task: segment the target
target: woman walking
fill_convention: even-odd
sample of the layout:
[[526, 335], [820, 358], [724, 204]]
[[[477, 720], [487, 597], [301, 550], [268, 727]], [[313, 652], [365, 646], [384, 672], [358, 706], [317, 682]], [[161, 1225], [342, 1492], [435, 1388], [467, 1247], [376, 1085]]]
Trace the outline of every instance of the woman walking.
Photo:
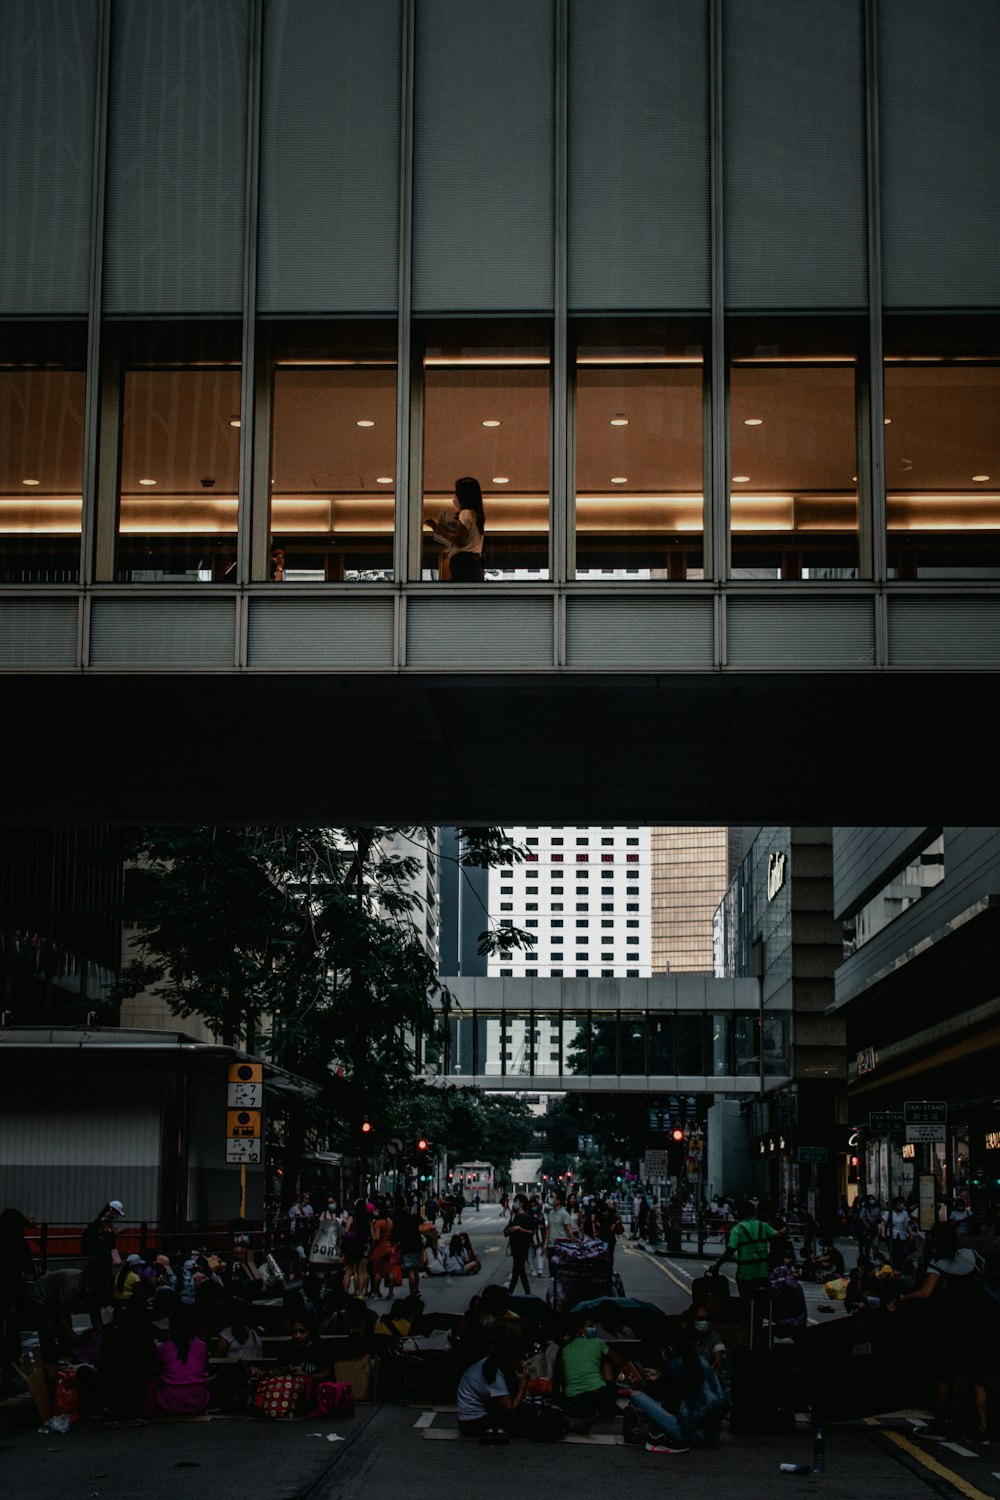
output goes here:
[[345, 1292], [350, 1292], [353, 1283], [354, 1296], [364, 1299], [368, 1289], [368, 1261], [372, 1242], [371, 1220], [366, 1200], [359, 1197], [354, 1203], [353, 1208], [342, 1235], [341, 1244], [344, 1268], [343, 1284]]

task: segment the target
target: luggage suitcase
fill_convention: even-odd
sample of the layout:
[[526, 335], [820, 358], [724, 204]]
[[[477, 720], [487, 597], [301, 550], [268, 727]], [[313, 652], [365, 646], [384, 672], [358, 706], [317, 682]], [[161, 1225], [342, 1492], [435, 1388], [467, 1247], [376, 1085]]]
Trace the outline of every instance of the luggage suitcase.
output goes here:
[[794, 1430], [796, 1410], [805, 1406], [796, 1344], [790, 1343], [775, 1343], [771, 1321], [772, 1301], [765, 1287], [746, 1304], [748, 1316], [748, 1335], [746, 1345], [732, 1347], [730, 1351], [731, 1403], [729, 1418], [730, 1432], [759, 1435], [785, 1435]]
[[606, 1242], [595, 1238], [581, 1240], [556, 1240], [549, 1260], [553, 1272], [552, 1305], [556, 1312], [566, 1312], [580, 1302], [609, 1297], [613, 1294], [613, 1266], [612, 1253]]

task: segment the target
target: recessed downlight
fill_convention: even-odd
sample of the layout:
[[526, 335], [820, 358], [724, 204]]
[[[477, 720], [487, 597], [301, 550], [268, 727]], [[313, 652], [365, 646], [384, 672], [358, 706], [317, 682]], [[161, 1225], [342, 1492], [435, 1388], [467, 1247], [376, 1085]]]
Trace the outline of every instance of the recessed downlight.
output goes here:
[[24, 478], [21, 483], [26, 486], [33, 487], [40, 485], [40, 480], [36, 478]]
[[499, 419], [484, 419], [480, 424], [486, 428], [498, 428], [501, 424]]
[[140, 485], [149, 487], [156, 486], [157, 480], [153, 478], [140, 478], [138, 482]]
[[391, 485], [394, 481], [392, 476], [382, 476], [376, 478], [376, 483], [382, 485]]
[[990, 480], [990, 475], [986, 474], [978, 474], [972, 476], [972, 482], [986, 482]]
[[374, 420], [370, 419], [359, 419], [356, 423], [357, 426], [363, 428], [372, 428], [375, 424]]
[[887, 417], [884, 420], [884, 425], [891, 425], [892, 419]]
[[233, 428], [239, 429], [241, 426], [241, 419], [239, 415], [234, 415], [229, 418], [229, 425]]
[[732, 478], [732, 483], [737, 484], [749, 483], [750, 476], [742, 475], [737, 476], [735, 474]]
[[610, 481], [613, 485], [622, 485], [627, 484], [628, 481], [627, 476], [613, 476]]
[[629, 419], [622, 413], [618, 413], [610, 419], [609, 425], [619, 427], [623, 427], [629, 425]]
[[757, 418], [745, 418], [743, 425], [754, 427], [763, 424], [763, 419]]
[[502, 485], [510, 483], [509, 477], [505, 476], [493, 476], [491, 482], [496, 485]]

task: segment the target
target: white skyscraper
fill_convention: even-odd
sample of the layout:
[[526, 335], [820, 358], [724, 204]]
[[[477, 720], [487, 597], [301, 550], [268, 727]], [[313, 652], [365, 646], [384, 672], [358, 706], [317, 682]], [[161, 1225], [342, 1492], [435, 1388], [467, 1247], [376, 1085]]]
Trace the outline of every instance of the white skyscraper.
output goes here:
[[489, 976], [647, 977], [651, 972], [650, 872], [651, 860], [651, 832], [648, 827], [630, 826], [517, 826], [505, 830], [517, 844], [528, 846], [528, 860], [522, 865], [490, 870], [489, 907], [493, 922], [525, 929], [537, 938], [530, 950], [509, 949], [489, 958]]

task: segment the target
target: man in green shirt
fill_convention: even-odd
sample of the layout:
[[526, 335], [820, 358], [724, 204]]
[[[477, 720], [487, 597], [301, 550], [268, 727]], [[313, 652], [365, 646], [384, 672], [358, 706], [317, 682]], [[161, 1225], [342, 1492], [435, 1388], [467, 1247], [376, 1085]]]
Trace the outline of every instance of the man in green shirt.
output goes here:
[[741, 1297], [751, 1298], [756, 1288], [766, 1286], [769, 1273], [769, 1242], [778, 1233], [771, 1225], [757, 1218], [751, 1202], [742, 1202], [738, 1209], [738, 1221], [730, 1233], [727, 1248], [714, 1264], [717, 1269], [727, 1260], [735, 1260], [737, 1287]]

